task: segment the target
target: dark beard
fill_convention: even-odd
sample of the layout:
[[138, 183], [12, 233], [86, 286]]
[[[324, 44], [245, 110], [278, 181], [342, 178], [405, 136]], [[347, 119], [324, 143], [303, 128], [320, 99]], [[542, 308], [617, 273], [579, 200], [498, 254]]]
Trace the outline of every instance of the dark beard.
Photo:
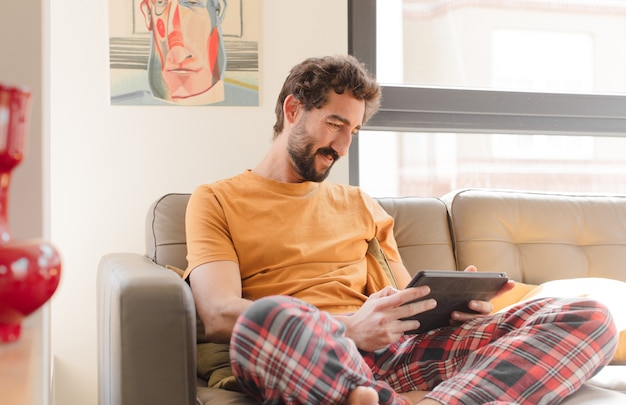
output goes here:
[[[312, 144], [308, 144], [303, 147], [297, 148], [292, 144], [288, 149], [289, 154], [294, 167], [300, 176], [304, 181], [321, 182], [327, 178], [333, 165], [339, 158], [338, 153], [331, 148], [320, 148], [314, 153], [312, 153]], [[316, 163], [316, 158], [318, 154], [332, 157], [334, 161], [327, 169], [321, 172], [318, 172], [315, 167]]]
[[[301, 120], [293, 129], [288, 142], [287, 148], [292, 164], [292, 165], [303, 181], [322, 182], [327, 178], [333, 165], [339, 158], [338, 153], [330, 147], [324, 147], [313, 152], [313, 136], [306, 130], [307, 114]], [[327, 169], [322, 172], [316, 171], [316, 158], [318, 154], [333, 157], [333, 162]]]

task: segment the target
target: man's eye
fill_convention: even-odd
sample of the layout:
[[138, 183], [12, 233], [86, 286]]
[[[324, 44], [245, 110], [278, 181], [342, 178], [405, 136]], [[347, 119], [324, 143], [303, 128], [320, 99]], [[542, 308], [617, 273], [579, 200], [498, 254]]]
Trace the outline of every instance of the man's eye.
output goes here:
[[154, 6], [155, 12], [156, 15], [160, 15], [164, 12], [166, 7], [168, 6], [169, 0], [158, 0], [154, 2]]

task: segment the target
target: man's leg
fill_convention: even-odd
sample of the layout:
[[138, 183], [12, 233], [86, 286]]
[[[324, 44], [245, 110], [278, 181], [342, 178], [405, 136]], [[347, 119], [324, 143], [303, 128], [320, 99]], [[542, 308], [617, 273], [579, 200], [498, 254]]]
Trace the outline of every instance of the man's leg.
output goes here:
[[592, 300], [544, 299], [530, 302], [493, 316], [468, 322], [457, 328], [444, 328], [427, 335], [408, 337], [390, 348], [385, 354], [366, 354], [364, 358], [374, 372], [374, 377], [384, 379], [398, 392], [417, 390], [434, 390], [425, 397], [447, 404], [473, 404], [495, 402], [526, 404], [556, 404], [576, 390], [598, 370], [610, 361], [616, 346], [615, 327], [607, 308]]
[[345, 337], [345, 327], [329, 314], [299, 300], [287, 297], [268, 297], [256, 301], [238, 320], [231, 339], [230, 354], [234, 374], [242, 388], [266, 404], [347, 404], [350, 393], [357, 387], [371, 387], [377, 391], [379, 404], [390, 405], [407, 403], [384, 382], [375, 381], [369, 368], [362, 358], [353, 341]]

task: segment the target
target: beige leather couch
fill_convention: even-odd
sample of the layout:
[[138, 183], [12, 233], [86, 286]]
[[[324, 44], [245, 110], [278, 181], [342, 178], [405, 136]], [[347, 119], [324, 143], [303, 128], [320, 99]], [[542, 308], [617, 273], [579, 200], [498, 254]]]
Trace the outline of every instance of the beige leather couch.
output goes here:
[[[580, 196], [491, 190], [464, 190], [441, 198], [382, 198], [379, 203], [396, 219], [395, 231], [401, 254], [407, 268], [414, 272], [423, 269], [462, 269], [472, 263], [481, 270], [504, 271], [521, 283], [540, 284], [551, 280], [596, 277], [626, 281], [626, 198], [606, 196]], [[146, 223], [146, 254], [114, 253], [103, 257], [98, 269], [99, 403], [133, 405], [211, 404], [219, 405], [255, 403], [241, 394], [210, 388], [196, 377], [196, 322], [194, 305], [189, 287], [177, 274], [163, 266], [186, 267], [184, 217], [189, 194], [169, 194], [156, 201], [149, 210]], [[585, 404], [626, 404], [626, 365], [609, 365], [563, 403], [568, 405]]]

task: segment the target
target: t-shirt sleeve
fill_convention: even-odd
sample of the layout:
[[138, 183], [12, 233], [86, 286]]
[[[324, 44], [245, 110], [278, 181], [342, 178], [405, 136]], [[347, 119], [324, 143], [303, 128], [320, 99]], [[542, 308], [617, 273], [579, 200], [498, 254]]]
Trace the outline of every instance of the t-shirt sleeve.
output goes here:
[[187, 247], [187, 256], [188, 266], [183, 277], [188, 277], [192, 270], [200, 265], [211, 262], [224, 260], [238, 262], [237, 254], [233, 245], [224, 209], [215, 192], [207, 184], [199, 187], [192, 193], [187, 207], [185, 219]]
[[402, 261], [394, 234], [394, 218], [386, 212], [379, 203], [367, 194], [361, 191], [362, 197], [367, 208], [372, 214], [375, 226], [375, 236], [378, 240], [380, 245], [388, 260], [398, 262]]

